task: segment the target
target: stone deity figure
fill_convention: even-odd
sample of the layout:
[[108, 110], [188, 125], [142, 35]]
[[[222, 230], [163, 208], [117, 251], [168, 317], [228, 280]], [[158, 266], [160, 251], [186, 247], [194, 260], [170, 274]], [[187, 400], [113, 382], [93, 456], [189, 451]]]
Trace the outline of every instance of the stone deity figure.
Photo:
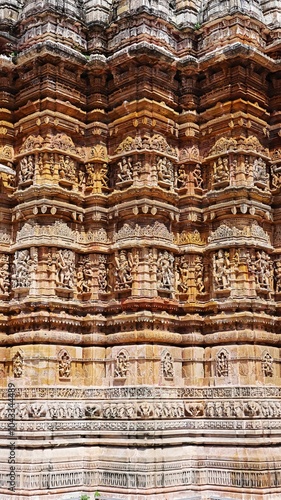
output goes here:
[[126, 377], [129, 366], [128, 358], [125, 352], [122, 351], [117, 355], [115, 368], [114, 375], [117, 378], [124, 378]]
[[203, 293], [205, 290], [204, 282], [204, 278], [203, 274], [204, 272], [204, 268], [201, 256], [197, 256], [195, 259], [194, 273], [194, 277], [197, 290], [199, 293]]
[[276, 288], [276, 292], [279, 293], [281, 292], [281, 261], [279, 260], [277, 260], [275, 266], [275, 278]]
[[57, 255], [56, 267], [57, 269], [57, 286], [72, 289], [74, 286], [74, 271], [75, 267], [74, 256], [73, 252], [70, 250], [60, 250]]
[[159, 253], [157, 264], [157, 277], [158, 287], [170, 290], [173, 290], [174, 286], [174, 267], [173, 265], [174, 261], [174, 256], [167, 251]]
[[216, 289], [224, 289], [230, 286], [230, 267], [229, 254], [227, 251], [219, 250], [213, 257], [213, 270], [214, 284]]
[[214, 162], [213, 169], [213, 178], [215, 183], [221, 182], [225, 181], [229, 179], [229, 175], [228, 160], [227, 158], [223, 158], [223, 160], [220, 156], [217, 161], [218, 162]]
[[201, 170], [201, 168], [199, 164], [198, 163], [192, 173], [194, 184], [195, 187], [198, 188], [202, 189], [203, 187], [203, 180]]
[[30, 155], [27, 157], [22, 158], [21, 163], [20, 161], [19, 181], [21, 183], [32, 180], [34, 176], [35, 165], [34, 162], [34, 156]]
[[173, 379], [174, 375], [174, 371], [173, 360], [171, 354], [167, 352], [164, 356], [162, 360], [162, 367], [164, 378], [169, 379]]
[[121, 250], [118, 256], [115, 257], [116, 270], [115, 272], [116, 280], [115, 289], [121, 289], [130, 288], [132, 284], [132, 273], [131, 275], [133, 264], [133, 260], [131, 252], [126, 252], [125, 250]]
[[8, 256], [6, 259], [1, 262], [0, 260], [0, 294], [7, 295], [8, 295], [9, 291], [10, 284], [9, 273], [9, 269]]
[[117, 176], [118, 180], [118, 182], [124, 182], [132, 179], [133, 172], [133, 168], [131, 162], [131, 158], [129, 158], [123, 157], [121, 161], [118, 162], [118, 167], [119, 167]]
[[171, 184], [173, 181], [173, 166], [171, 162], [165, 157], [158, 157], [156, 167], [158, 175], [158, 180], [164, 182]]
[[59, 377], [62, 378], [68, 378], [70, 377], [71, 369], [71, 360], [69, 354], [65, 351], [60, 355], [59, 362]]
[[178, 265], [178, 291], [182, 293], [187, 293], [189, 287], [188, 286], [188, 281], [189, 273], [188, 264], [183, 258]]
[[188, 175], [185, 170], [181, 165], [178, 170], [177, 181], [178, 188], [182, 188], [186, 187], [188, 180]]
[[261, 158], [257, 158], [254, 160], [253, 167], [253, 179], [254, 183], [256, 182], [267, 183], [269, 179], [269, 175], [266, 171], [266, 165], [265, 161]]

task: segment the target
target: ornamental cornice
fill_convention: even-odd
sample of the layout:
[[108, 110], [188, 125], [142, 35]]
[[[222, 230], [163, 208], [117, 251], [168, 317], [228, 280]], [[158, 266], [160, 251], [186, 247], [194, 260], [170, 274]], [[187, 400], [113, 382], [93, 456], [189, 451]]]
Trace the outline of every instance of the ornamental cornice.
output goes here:
[[245, 225], [242, 229], [238, 228], [230, 223], [224, 223], [220, 224], [216, 230], [211, 232], [208, 238], [208, 248], [216, 248], [216, 246], [220, 241], [221, 243], [226, 242], [230, 247], [234, 243], [236, 246], [238, 241], [240, 246], [246, 243], [246, 244], [256, 246], [256, 242], [259, 241], [264, 246], [268, 247], [272, 247], [269, 234], [265, 232], [263, 228], [254, 220], [251, 224]]
[[262, 156], [268, 159], [270, 155], [268, 148], [264, 148], [256, 136], [248, 136], [237, 139], [230, 137], [220, 137], [212, 147], [209, 151], [204, 160], [207, 161], [211, 159], [230, 152], [244, 152], [247, 154], [252, 154], [255, 156]]
[[[272, 385], [268, 386], [240, 386], [198, 387], [194, 386], [172, 387], [155, 387], [147, 385], [137, 386], [113, 387], [86, 387], [82, 388], [73, 386], [69, 387], [61, 386], [37, 386], [21, 387], [19, 381], [17, 381], [15, 391], [15, 400], [32, 399], [45, 400], [69, 400], [73, 399], [82, 400], [100, 399], [104, 400], [125, 399], [188, 399], [227, 399], [225, 400], [249, 398], [258, 399], [265, 399], [272, 398], [280, 400], [281, 396], [281, 387]], [[0, 388], [0, 399], [7, 401], [8, 397], [8, 392], [7, 388]]]

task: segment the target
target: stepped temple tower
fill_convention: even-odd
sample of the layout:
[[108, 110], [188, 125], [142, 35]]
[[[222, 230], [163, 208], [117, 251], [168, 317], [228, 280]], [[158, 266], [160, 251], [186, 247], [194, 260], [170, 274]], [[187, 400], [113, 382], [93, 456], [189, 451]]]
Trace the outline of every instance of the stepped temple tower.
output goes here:
[[82, 494], [109, 500], [281, 500], [281, 0], [0, 0], [0, 347], [1, 414], [0, 500], [78, 500]]

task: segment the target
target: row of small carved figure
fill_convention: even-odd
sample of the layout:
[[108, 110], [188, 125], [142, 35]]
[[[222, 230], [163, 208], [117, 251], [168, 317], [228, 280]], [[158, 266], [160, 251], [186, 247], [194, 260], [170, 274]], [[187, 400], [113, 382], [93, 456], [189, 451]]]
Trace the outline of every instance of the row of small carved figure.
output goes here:
[[[211, 164], [211, 170], [205, 167], [204, 181], [200, 163], [188, 168], [183, 165], [175, 166], [170, 159], [165, 156], [156, 156], [154, 163], [150, 165], [130, 157], [124, 156], [115, 164], [109, 167], [106, 163], [99, 162], [96, 166], [92, 163], [80, 164], [67, 155], [49, 154], [47, 160], [42, 153], [38, 155], [29, 155], [22, 158], [19, 163], [18, 170], [18, 186], [29, 185], [34, 181], [37, 169], [38, 175], [42, 176], [44, 169], [48, 170], [51, 176], [56, 176], [59, 180], [76, 184], [79, 190], [90, 188], [97, 192], [101, 192], [105, 188], [114, 188], [117, 184], [119, 189], [122, 188], [122, 183], [131, 183], [136, 179], [143, 179], [149, 183], [155, 181], [164, 187], [183, 188], [190, 184], [199, 189], [212, 187], [224, 183], [229, 183], [232, 178], [236, 178], [252, 185], [261, 185], [265, 187], [269, 185], [270, 176], [267, 170], [266, 162], [260, 157], [244, 157], [243, 162], [238, 164], [237, 158], [232, 159], [231, 163], [227, 156], [220, 157]], [[276, 167], [272, 166], [270, 170], [272, 189], [278, 189], [281, 185], [281, 175]], [[15, 184], [15, 179], [12, 175], [9, 180], [11, 184]]]
[[[76, 255], [71, 249], [58, 250], [55, 254], [49, 253], [47, 265], [49, 273], [55, 272], [55, 281], [57, 286], [71, 290], [76, 289], [78, 293], [86, 293], [91, 291], [96, 280], [98, 291], [106, 293], [118, 290], [130, 289], [139, 265], [139, 255], [137, 250], [122, 250], [116, 253], [113, 260], [109, 261], [105, 255], [100, 255], [98, 264], [94, 264], [88, 257], [81, 258], [76, 265]], [[167, 251], [158, 251], [154, 249], [149, 249], [148, 256], [149, 273], [154, 276], [157, 283], [157, 288], [170, 291], [187, 292], [189, 276], [188, 265], [184, 258], [175, 259], [172, 253]], [[30, 287], [33, 275], [38, 267], [38, 254], [37, 249], [24, 249], [15, 252], [12, 270], [11, 283], [12, 289]], [[10, 289], [9, 256], [2, 253], [0, 257], [0, 293], [7, 295]], [[202, 257], [196, 255], [194, 265], [195, 282], [199, 292], [204, 292], [203, 275], [203, 266]]]
[[[113, 402], [82, 403], [60, 403], [54, 402], [15, 403], [15, 419], [39, 418], [62, 419], [98, 418], [109, 419], [160, 418], [228, 418], [281, 418], [281, 402], [273, 400], [264, 400], [260, 401], [254, 400], [243, 401], [239, 400], [232, 400], [230, 401], [186, 401], [178, 402], [174, 401], [164, 402], [159, 401], [155, 402], [148, 401], [115, 403]], [[8, 405], [0, 405], [0, 415], [2, 419], [8, 418], [9, 414], [9, 410]]]
[[[95, 280], [98, 291], [106, 293], [131, 288], [139, 267], [139, 253], [138, 249], [128, 250], [121, 250], [115, 253], [114, 258], [110, 260], [104, 255], [99, 255], [99, 261], [96, 265], [86, 256], [80, 259], [76, 265], [76, 255], [72, 250], [64, 249], [48, 256], [48, 271], [56, 274], [55, 280], [57, 286], [71, 290], [76, 289], [78, 293], [92, 292]], [[246, 281], [252, 281], [256, 287], [270, 291], [281, 292], [281, 260], [272, 261], [269, 255], [263, 250], [253, 250], [243, 249], [219, 250], [213, 254], [212, 269], [213, 285], [215, 290], [224, 290], [231, 287], [234, 280], [242, 277]], [[197, 291], [202, 294], [205, 290], [204, 277], [204, 268], [202, 256], [193, 256], [192, 261], [186, 256], [174, 257], [173, 253], [165, 250], [148, 249], [147, 262], [151, 279], [156, 281], [158, 289], [181, 293], [187, 293], [191, 282], [194, 282]], [[15, 252], [11, 281], [12, 289], [20, 287], [30, 287], [33, 274], [36, 270], [38, 265], [38, 259], [37, 250], [24, 249]], [[7, 295], [9, 291], [9, 256], [3, 253], [0, 257], [0, 293]]]
[[[192, 171], [188, 172], [182, 167], [175, 168], [172, 162], [166, 157], [156, 157], [155, 162], [152, 166], [143, 165], [141, 161], [134, 162], [131, 157], [123, 157], [111, 168], [105, 163], [80, 165], [67, 155], [62, 155], [50, 154], [47, 160], [43, 160], [43, 153], [37, 155], [29, 155], [20, 159], [18, 170], [18, 182], [19, 186], [30, 185], [34, 180], [36, 173], [36, 167], [40, 176], [42, 176], [44, 168], [44, 161], [51, 176], [57, 175], [58, 180], [72, 183], [76, 183], [79, 189], [84, 190], [88, 188], [92, 188], [96, 191], [102, 191], [103, 188], [112, 188], [118, 183], [126, 183], [133, 181], [133, 177], [140, 178], [144, 175], [147, 181], [155, 179], [161, 183], [180, 188], [186, 186], [188, 182], [193, 182], [195, 187], [202, 188], [203, 180], [201, 174], [201, 169], [199, 165], [195, 166]], [[16, 183], [12, 175], [9, 180], [11, 185]]]
[[[130, 370], [130, 360], [129, 353], [123, 348], [117, 355], [114, 364], [114, 377], [118, 379], [126, 379]], [[231, 358], [229, 352], [225, 349], [221, 349], [217, 354], [215, 360], [215, 375], [222, 378], [230, 376], [230, 368]], [[65, 380], [70, 380], [72, 373], [72, 360], [70, 355], [66, 349], [62, 349], [58, 355], [58, 368], [59, 378]], [[161, 356], [161, 369], [164, 379], [172, 381], [174, 378], [175, 373], [174, 362], [172, 355], [168, 350], [164, 350]], [[262, 373], [264, 377], [273, 377], [274, 371], [274, 361], [272, 356], [266, 350], [261, 357], [261, 363]], [[24, 366], [24, 360], [23, 355], [19, 350], [13, 358], [12, 364], [13, 374], [15, 378], [20, 378], [23, 376]]]

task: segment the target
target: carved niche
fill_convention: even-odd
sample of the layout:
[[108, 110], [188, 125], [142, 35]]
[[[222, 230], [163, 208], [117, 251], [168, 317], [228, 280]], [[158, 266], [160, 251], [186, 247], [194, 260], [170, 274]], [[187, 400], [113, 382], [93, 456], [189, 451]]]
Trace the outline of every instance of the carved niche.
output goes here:
[[162, 372], [165, 379], [168, 380], [173, 380], [174, 376], [174, 364], [172, 356], [168, 351], [164, 351], [162, 354], [161, 359]]
[[12, 367], [14, 378], [21, 378], [23, 374], [23, 359], [22, 355], [20, 351], [18, 351], [13, 358], [12, 365]]
[[217, 377], [227, 377], [229, 374], [229, 353], [224, 349], [222, 349], [216, 356], [216, 367], [215, 371]]
[[117, 354], [116, 358], [114, 370], [114, 377], [117, 378], [125, 379], [127, 377], [127, 373], [129, 368], [129, 357], [128, 353], [124, 350], [122, 350]]
[[67, 350], [64, 349], [59, 352], [58, 357], [58, 367], [59, 379], [61, 379], [65, 380], [70, 379], [71, 375], [71, 358]]
[[273, 358], [268, 352], [264, 352], [262, 356], [262, 372], [265, 377], [273, 377]]
[[5, 296], [9, 295], [10, 283], [9, 262], [9, 256], [5, 254], [0, 254], [0, 296], [5, 294]]

